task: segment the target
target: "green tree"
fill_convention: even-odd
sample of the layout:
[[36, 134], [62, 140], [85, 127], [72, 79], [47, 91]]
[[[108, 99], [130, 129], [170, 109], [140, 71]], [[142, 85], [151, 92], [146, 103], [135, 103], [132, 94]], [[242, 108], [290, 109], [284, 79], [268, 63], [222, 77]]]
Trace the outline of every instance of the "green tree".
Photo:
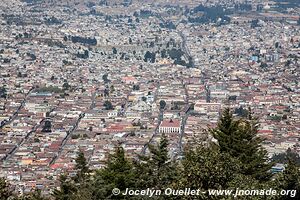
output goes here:
[[300, 168], [296, 165], [295, 161], [290, 158], [289, 157], [287, 165], [284, 171], [278, 175], [278, 176], [275, 181], [276, 181], [278, 189], [279, 190], [286, 190], [293, 191], [290, 195], [282, 196], [280, 196], [280, 200], [299, 199], [300, 199], [300, 192], [299, 194], [300, 188]]
[[138, 85], [133, 85], [133, 90], [139, 90], [140, 88], [140, 86]]
[[161, 58], [167, 58], [167, 52], [164, 48], [161, 52]]
[[7, 96], [7, 91], [5, 87], [3, 86], [1, 87], [0, 88], [0, 98], [6, 98]]
[[236, 148], [236, 153], [240, 153], [237, 157], [243, 164], [242, 170], [243, 174], [252, 176], [256, 179], [262, 181], [267, 181], [271, 178], [272, 174], [271, 175], [270, 170], [274, 163], [268, 161], [267, 152], [261, 145], [263, 141], [263, 139], [257, 136], [258, 130], [258, 126], [256, 121], [252, 120], [251, 121], [241, 120], [239, 127], [238, 136], [238, 140], [235, 144]]
[[104, 94], [105, 98], [107, 96], [109, 96], [110, 92], [110, 90], [106, 88], [104, 90]]
[[109, 101], [105, 101], [104, 104], [105, 109], [108, 110], [113, 110], [113, 106], [111, 102]]
[[[222, 152], [227, 152], [232, 155], [233, 154], [234, 154], [232, 147], [232, 146], [234, 142], [233, 140], [236, 133], [238, 129], [238, 122], [235, 120], [234, 119], [232, 114], [229, 108], [226, 108], [223, 112], [221, 117], [217, 125], [217, 128], [212, 130], [212, 134], [218, 141], [221, 153]], [[238, 155], [233, 155], [236, 156]]]
[[286, 152], [282, 153], [276, 154], [272, 157], [272, 161], [279, 163], [284, 163], [284, 164], [288, 163], [289, 158], [290, 159], [292, 160], [297, 164], [295, 165], [300, 166], [300, 156], [297, 154], [299, 153], [293, 152], [289, 147]]
[[49, 200], [49, 199], [45, 197], [41, 194], [41, 190], [38, 189], [34, 191], [27, 195], [23, 195], [22, 197], [18, 198], [18, 200]]
[[[234, 176], [233, 180], [228, 183], [228, 187], [229, 186], [227, 189], [235, 191], [236, 191], [238, 187], [239, 190], [267, 190], [271, 188], [274, 188], [272, 184], [269, 182], [261, 182], [251, 176], [244, 175], [239, 173], [235, 173]], [[254, 196], [255, 195], [251, 196], [242, 195], [238, 196], [236, 197], [238, 198], [229, 197], [229, 196], [225, 199], [232, 200], [236, 199], [245, 200], [270, 200], [276, 198], [273, 196], [267, 196], [269, 197], [263, 196], [258, 196], [260, 195]]]
[[69, 179], [67, 175], [63, 174], [60, 177], [60, 185], [59, 189], [55, 189], [52, 194], [55, 200], [73, 200], [73, 196], [77, 193], [78, 190], [76, 186], [73, 181], [74, 180]]
[[156, 59], [156, 53], [154, 52], [150, 53], [152, 52], [147, 51], [144, 56], [144, 62], [147, 62], [151, 61], [149, 62], [154, 63]]
[[[233, 158], [230, 154], [220, 151], [219, 147], [212, 143], [205, 146], [201, 144], [193, 148], [189, 147], [185, 150], [184, 158], [181, 165], [179, 165], [180, 171], [180, 181], [176, 181], [176, 188], [183, 188], [200, 189], [201, 192], [198, 198], [203, 200], [210, 199], [217, 199], [215, 200], [224, 199], [229, 200], [233, 199], [250, 200], [257, 200], [266, 199], [259, 196], [238, 196], [238, 198], [234, 198], [230, 196], [211, 196], [208, 194], [208, 190], [215, 189], [233, 190], [234, 192], [237, 188], [246, 190], [253, 189], [270, 189], [268, 182], [262, 183], [251, 176], [242, 174], [242, 169], [243, 165], [237, 158]], [[188, 196], [184, 199], [190, 199]]]
[[60, 178], [60, 189], [56, 190], [54, 190], [53, 195], [53, 197], [57, 200], [91, 200], [92, 198], [91, 186], [89, 174], [89, 170], [87, 162], [83, 152], [80, 150], [77, 155], [76, 160], [75, 158], [76, 163], [75, 168], [77, 172], [74, 178], [70, 178], [63, 174]]
[[240, 107], [235, 109], [234, 112], [236, 114], [241, 117], [248, 117], [249, 115], [249, 114], [248, 110], [243, 108], [241, 105]]
[[180, 187], [185, 187], [193, 189], [200, 189], [203, 191], [210, 189], [215, 189], [226, 188], [230, 186], [229, 183], [233, 181], [234, 177], [240, 170], [239, 161], [231, 157], [229, 154], [220, 152], [218, 148], [212, 146], [208, 147], [204, 147], [200, 145], [194, 149], [190, 149], [186, 150], [184, 159], [182, 162], [182, 166], [183, 168], [181, 174], [182, 177], [180, 183], [181, 183]]
[[94, 179], [93, 188], [92, 190], [94, 199], [124, 199], [124, 197], [120, 195], [121, 196], [115, 196], [112, 194], [112, 190], [117, 187], [120, 191], [124, 192], [126, 188], [134, 188], [136, 181], [132, 163], [129, 159], [126, 158], [124, 150], [122, 147], [116, 147], [115, 153], [110, 155], [108, 159], [107, 166], [103, 169], [97, 170]]
[[218, 140], [220, 151], [221, 152], [227, 153], [233, 157], [238, 159], [242, 164], [242, 173], [246, 175], [250, 175], [259, 180], [264, 181], [268, 180], [271, 176], [269, 171], [273, 163], [267, 163], [267, 152], [261, 147], [262, 139], [257, 136], [258, 130], [258, 126], [256, 120], [252, 118], [251, 110], [250, 112], [248, 121], [243, 119], [237, 120], [234, 119], [232, 113], [229, 108], [226, 108], [223, 113], [219, 121], [216, 129], [211, 130], [214, 137]]
[[12, 190], [9, 188], [9, 184], [7, 182], [4, 178], [0, 178], [0, 200], [7, 200], [8, 198], [13, 196]]
[[110, 88], [110, 93], [113, 93], [115, 90], [114, 85], [111, 85]]
[[90, 185], [87, 187], [80, 187], [78, 191], [79, 192], [74, 193], [72, 196], [72, 200], [91, 200], [95, 199], [96, 200], [93, 195], [91, 190], [91, 186]]
[[77, 155], [76, 160], [75, 158], [76, 163], [75, 168], [77, 171], [76, 177], [75, 178], [75, 182], [80, 183], [82, 183], [87, 180], [89, 171], [88, 164], [84, 155], [83, 151], [81, 150], [80, 150]]
[[71, 86], [67, 83], [69, 82], [64, 82], [63, 86], [62, 86], [64, 90], [66, 90], [70, 89]]
[[108, 83], [110, 80], [108, 78], [108, 74], [104, 74], [102, 77], [102, 78], [104, 82], [104, 83]]
[[160, 103], [160, 109], [164, 109], [166, 106], [166, 102], [163, 100], [161, 100]]
[[264, 62], [262, 62], [260, 66], [262, 68], [267, 68], [268, 66], [268, 64]]
[[177, 170], [174, 163], [168, 155], [168, 141], [165, 135], [163, 134], [158, 145], [157, 146], [149, 145], [149, 155], [139, 155], [139, 161], [135, 162], [135, 166], [136, 172], [139, 175], [137, 179], [137, 188], [149, 188], [164, 189], [171, 186], [176, 180], [177, 176]]
[[114, 47], [112, 48], [113, 54], [117, 54], [118, 52], [116, 48]]

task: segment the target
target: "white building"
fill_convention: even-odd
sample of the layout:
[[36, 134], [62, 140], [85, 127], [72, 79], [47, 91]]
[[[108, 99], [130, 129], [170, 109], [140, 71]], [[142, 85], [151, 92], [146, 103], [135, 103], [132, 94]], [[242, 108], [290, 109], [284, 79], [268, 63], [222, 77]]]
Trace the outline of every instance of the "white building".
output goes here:
[[159, 132], [162, 133], [180, 133], [180, 128], [181, 124], [180, 120], [176, 119], [169, 119], [171, 120], [167, 119], [169, 120], [163, 120], [160, 125], [159, 128]]
[[194, 110], [197, 112], [202, 113], [207, 113], [212, 112], [219, 113], [221, 109], [221, 104], [219, 103], [210, 103], [198, 101], [194, 106]]

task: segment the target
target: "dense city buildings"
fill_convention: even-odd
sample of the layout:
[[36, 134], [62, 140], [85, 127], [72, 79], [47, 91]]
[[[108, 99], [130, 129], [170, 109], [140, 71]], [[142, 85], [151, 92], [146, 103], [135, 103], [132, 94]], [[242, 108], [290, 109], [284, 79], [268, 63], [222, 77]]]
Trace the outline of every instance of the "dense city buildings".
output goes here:
[[74, 173], [75, 159], [78, 151], [83, 150], [91, 169], [104, 167], [108, 156], [117, 145], [121, 145], [129, 156], [135, 157], [139, 154], [148, 154], [148, 144], [156, 144], [164, 133], [169, 141], [169, 154], [173, 159], [181, 158], [183, 147], [204, 134], [206, 130], [215, 127], [223, 109], [230, 106], [237, 117], [247, 116], [250, 109], [259, 119], [259, 135], [265, 139], [264, 145], [270, 157], [278, 153], [284, 152], [289, 148], [300, 154], [300, 69], [299, 65], [300, 49], [300, 4], [295, 1], [288, 1], [284, 4], [279, 1], [243, 0], [183, 0], [162, 1], [140, 0], [125, 1], [43, 0], [1, 0], [0, 8], [0, 177], [5, 177], [15, 186], [20, 193], [26, 193], [35, 188], [41, 189], [44, 194], [48, 194], [58, 186], [58, 176], [64, 172]]

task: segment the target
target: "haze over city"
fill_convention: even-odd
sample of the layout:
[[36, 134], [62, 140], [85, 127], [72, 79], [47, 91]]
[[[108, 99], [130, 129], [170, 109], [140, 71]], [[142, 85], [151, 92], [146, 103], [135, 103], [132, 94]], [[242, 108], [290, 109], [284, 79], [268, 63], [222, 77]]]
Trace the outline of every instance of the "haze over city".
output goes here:
[[[293, 0], [110, 0], [1, 0], [0, 5], [0, 178], [7, 185], [7, 195], [0, 199], [17, 198], [28, 195], [28, 199], [34, 200], [33, 191], [46, 198], [56, 199], [63, 194], [61, 177], [66, 176], [70, 183], [86, 189], [73, 189], [77, 196], [69, 196], [65, 199], [104, 199], [125, 198], [110, 192], [114, 187], [125, 193], [133, 185], [119, 186], [120, 180], [111, 180], [112, 174], [89, 179], [102, 170], [110, 170], [113, 154], [126, 156], [123, 166], [130, 165], [136, 175], [147, 174], [142, 165], [155, 159], [154, 155], [163, 155], [166, 176], [150, 183], [150, 178], [140, 177], [133, 180], [144, 180], [139, 187], [160, 189], [175, 185], [179, 189], [186, 187], [207, 191], [211, 189], [225, 189], [239, 185], [237, 180], [245, 179], [259, 188], [268, 181], [272, 180], [289, 171], [287, 157], [291, 156], [295, 162], [295, 187], [288, 189], [300, 188], [299, 164], [300, 140], [300, 84], [299, 80], [300, 32], [300, 1]], [[193, 170], [187, 166], [207, 166], [211, 178], [218, 172], [211, 170], [220, 161], [221, 170], [230, 168], [224, 160], [234, 163], [245, 162], [248, 166], [232, 166], [232, 172], [241, 170], [237, 179], [214, 179], [219, 185], [205, 185], [208, 179], [188, 176], [184, 177], [169, 175], [166, 171], [180, 172], [181, 168]], [[94, 185], [103, 184], [108, 192], [85, 192], [92, 189], [83, 185], [98, 179]], [[196, 154], [216, 160], [196, 163]], [[237, 149], [243, 147], [246, 153], [242, 155], [236, 155]], [[156, 171], [150, 174], [160, 178], [160, 164]], [[258, 165], [251, 164], [254, 158], [261, 159]], [[264, 172], [270, 172], [270, 177], [262, 179]], [[206, 181], [192, 185], [197, 179]], [[184, 165], [189, 157], [192, 164]], [[247, 144], [233, 146], [247, 140]], [[194, 154], [187, 154], [197, 148]], [[88, 196], [80, 196], [80, 191]], [[226, 140], [224, 135], [232, 138]], [[201, 167], [201, 172], [207, 172]], [[202, 197], [197, 199], [212, 199]], [[163, 149], [160, 154], [159, 147]]]

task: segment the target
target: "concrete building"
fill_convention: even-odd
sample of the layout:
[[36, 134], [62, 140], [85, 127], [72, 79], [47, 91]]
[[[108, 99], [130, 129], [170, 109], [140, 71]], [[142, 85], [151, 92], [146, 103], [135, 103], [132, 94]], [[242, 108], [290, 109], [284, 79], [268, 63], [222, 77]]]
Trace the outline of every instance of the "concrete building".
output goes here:
[[181, 123], [180, 120], [174, 119], [169, 119], [171, 120], [167, 119], [169, 120], [163, 120], [160, 125], [159, 128], [159, 132], [162, 133], [179, 133], [180, 131], [180, 127]]

